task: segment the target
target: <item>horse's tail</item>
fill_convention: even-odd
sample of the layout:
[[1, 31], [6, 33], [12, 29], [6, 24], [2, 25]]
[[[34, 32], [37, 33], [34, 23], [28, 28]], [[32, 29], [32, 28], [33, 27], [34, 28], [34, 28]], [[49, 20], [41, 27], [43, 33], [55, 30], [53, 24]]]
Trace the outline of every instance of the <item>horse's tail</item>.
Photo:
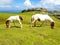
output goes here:
[[19, 19], [23, 21], [23, 19], [20, 15], [19, 18]]
[[34, 17], [33, 19], [32, 17], [30, 22], [31, 24], [34, 20]]

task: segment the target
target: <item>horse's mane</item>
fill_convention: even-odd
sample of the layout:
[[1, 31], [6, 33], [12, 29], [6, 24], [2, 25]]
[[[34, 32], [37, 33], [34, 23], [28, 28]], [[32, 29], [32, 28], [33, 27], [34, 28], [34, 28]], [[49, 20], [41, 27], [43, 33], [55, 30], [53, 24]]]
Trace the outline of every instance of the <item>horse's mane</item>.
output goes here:
[[19, 19], [23, 20], [24, 19], [20, 16], [19, 15]]

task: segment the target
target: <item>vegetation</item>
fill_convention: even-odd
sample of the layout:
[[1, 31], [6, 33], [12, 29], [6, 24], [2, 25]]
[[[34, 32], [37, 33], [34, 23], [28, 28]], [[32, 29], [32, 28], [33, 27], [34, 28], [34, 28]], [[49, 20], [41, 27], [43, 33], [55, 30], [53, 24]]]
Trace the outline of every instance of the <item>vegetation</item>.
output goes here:
[[[51, 19], [52, 17], [55, 22], [55, 28], [53, 29], [50, 28], [50, 24], [49, 21], [47, 26], [45, 22], [42, 27], [30, 27], [30, 22], [31, 16], [37, 13], [40, 13], [40, 10], [39, 12], [35, 11], [33, 12], [29, 12], [19, 13], [15, 14], [17, 13], [13, 14], [15, 13], [10, 14], [12, 13], [0, 13], [0, 45], [60, 45], [60, 20], [56, 19], [55, 17], [51, 15]], [[13, 23], [10, 25], [13, 27], [9, 28], [6, 28], [5, 23], [6, 19], [10, 16], [12, 15], [18, 15], [22, 16], [24, 20], [22, 21], [23, 25], [23, 28], [22, 29], [17, 27], [14, 27]], [[41, 23], [42, 22], [37, 22], [37, 25], [40, 25]], [[19, 23], [16, 23], [17, 26], [19, 26]]]
[[47, 12], [47, 9], [43, 8], [32, 8], [30, 9], [26, 9], [21, 11], [23, 14], [23, 12], [27, 12], [38, 11], [43, 12]]

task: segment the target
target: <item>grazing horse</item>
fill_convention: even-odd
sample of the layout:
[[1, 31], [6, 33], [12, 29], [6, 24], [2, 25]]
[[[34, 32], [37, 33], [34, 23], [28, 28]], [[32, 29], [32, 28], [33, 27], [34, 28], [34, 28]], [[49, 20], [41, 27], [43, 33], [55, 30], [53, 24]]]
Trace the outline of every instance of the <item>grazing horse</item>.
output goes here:
[[15, 25], [14, 20], [18, 20], [20, 25], [21, 25], [21, 29], [22, 27], [22, 23], [20, 22], [24, 19], [22, 17], [17, 15], [18, 16], [10, 16], [6, 21], [6, 27], [9, 28], [10, 28], [10, 24], [12, 21]]
[[[31, 21], [31, 27], [33, 23], [35, 27], [36, 26], [35, 21], [36, 23], [36, 20], [43, 22], [46, 21], [50, 21], [52, 23], [50, 25], [53, 30], [54, 26], [54, 22], [52, 18], [50, 18], [50, 16], [46, 14], [36, 14], [32, 16]], [[42, 24], [43, 24], [43, 23], [42, 22]]]

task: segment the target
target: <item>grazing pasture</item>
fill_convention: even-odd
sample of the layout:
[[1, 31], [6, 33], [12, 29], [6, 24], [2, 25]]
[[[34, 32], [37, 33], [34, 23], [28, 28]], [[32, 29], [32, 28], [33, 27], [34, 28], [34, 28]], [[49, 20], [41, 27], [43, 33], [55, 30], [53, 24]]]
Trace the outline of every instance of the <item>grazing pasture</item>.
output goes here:
[[[54, 29], [52, 29], [50, 28], [50, 24], [49, 21], [46, 25], [46, 22], [44, 23], [42, 27], [38, 27], [40, 26], [38, 25], [42, 23], [37, 21], [36, 24], [37, 22], [37, 27], [30, 27], [30, 20], [32, 15], [40, 12], [25, 12], [23, 13], [14, 13], [16, 14], [12, 13], [0, 13], [0, 45], [60, 45], [60, 20], [57, 19], [53, 16], [49, 16], [55, 21], [55, 25]], [[23, 22], [22, 20], [23, 25], [22, 23], [23, 27], [21, 28], [17, 27], [19, 26], [19, 23], [17, 23], [19, 21], [16, 21], [16, 26], [15, 27], [13, 23], [10, 25], [13, 27], [9, 28], [6, 28], [5, 23], [6, 19], [10, 16], [12, 15], [19, 15], [23, 17]]]

